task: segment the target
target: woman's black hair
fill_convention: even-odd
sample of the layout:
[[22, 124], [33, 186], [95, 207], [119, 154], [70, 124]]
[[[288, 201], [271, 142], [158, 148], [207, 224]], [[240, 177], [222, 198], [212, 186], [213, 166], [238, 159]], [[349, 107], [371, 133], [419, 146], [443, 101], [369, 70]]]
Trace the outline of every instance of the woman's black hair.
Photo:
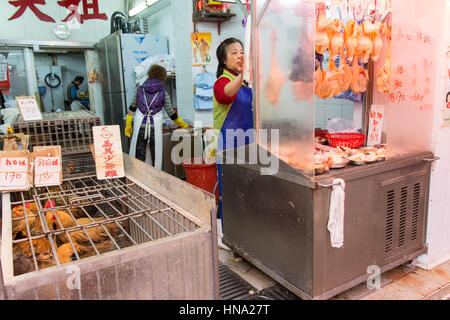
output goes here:
[[219, 63], [216, 75], [218, 79], [223, 73], [225, 67], [226, 55], [227, 51], [226, 50], [228, 46], [232, 44], [237, 42], [241, 44], [242, 48], [244, 46], [243, 45], [241, 41], [235, 38], [229, 38], [225, 40], [219, 45], [219, 46], [216, 51], [217, 58]]

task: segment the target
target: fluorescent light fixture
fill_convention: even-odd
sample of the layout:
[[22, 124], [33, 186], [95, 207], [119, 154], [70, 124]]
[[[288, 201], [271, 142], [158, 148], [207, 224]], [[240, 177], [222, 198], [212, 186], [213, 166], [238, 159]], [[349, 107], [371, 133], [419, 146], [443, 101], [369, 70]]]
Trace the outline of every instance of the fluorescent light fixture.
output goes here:
[[160, 0], [146, 0], [147, 7], [148, 6], [150, 6], [154, 4]]
[[147, 8], [147, 4], [144, 2], [140, 4], [129, 11], [129, 15], [131, 16], [134, 16], [141, 12]]
[[134, 16], [140, 13], [146, 9], [148, 7], [154, 4], [160, 0], [146, 0], [146, 1], [140, 4], [129, 11], [129, 15], [132, 16]]

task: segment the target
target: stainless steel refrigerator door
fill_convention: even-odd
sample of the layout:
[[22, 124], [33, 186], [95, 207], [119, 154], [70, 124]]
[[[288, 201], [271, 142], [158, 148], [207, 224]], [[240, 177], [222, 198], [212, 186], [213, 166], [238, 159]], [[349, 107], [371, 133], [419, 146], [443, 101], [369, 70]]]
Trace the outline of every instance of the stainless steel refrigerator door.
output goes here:
[[120, 40], [120, 36], [113, 34], [99, 41], [99, 50], [101, 65], [103, 76], [103, 87], [105, 93], [113, 93], [124, 92], [123, 68], [121, 46]]
[[129, 106], [134, 96], [136, 89], [136, 81], [135, 68], [149, 57], [154, 55], [163, 54], [169, 54], [168, 43], [168, 38], [164, 36], [145, 35], [135, 34], [121, 34], [121, 46], [123, 61], [123, 71], [126, 100], [127, 105]]
[[128, 153], [129, 149], [129, 139], [124, 135], [125, 125], [126, 109], [125, 98], [123, 93], [108, 93], [103, 95], [104, 99], [105, 117], [105, 125], [120, 125], [121, 136], [122, 146], [124, 152]]

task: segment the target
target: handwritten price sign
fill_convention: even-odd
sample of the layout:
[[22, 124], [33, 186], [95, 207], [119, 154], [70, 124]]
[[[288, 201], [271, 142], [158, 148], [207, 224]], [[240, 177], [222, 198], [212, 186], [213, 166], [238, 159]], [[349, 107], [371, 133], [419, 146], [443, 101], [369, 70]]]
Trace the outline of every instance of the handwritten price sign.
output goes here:
[[51, 186], [56, 186], [61, 184], [61, 161], [60, 157], [35, 157], [35, 176], [34, 183], [36, 187]]
[[36, 101], [34, 97], [16, 97], [16, 99], [20, 113], [25, 121], [36, 120], [42, 120], [43, 118]]
[[93, 127], [94, 143], [94, 149], [95, 159], [97, 178], [100, 180], [120, 178], [125, 176], [121, 143], [120, 126], [116, 125], [117, 126], [99, 126]]
[[29, 188], [28, 177], [28, 158], [22, 157], [16, 158], [0, 158], [0, 191], [4, 191], [25, 190]]
[[379, 106], [373, 105], [371, 109], [371, 112], [369, 118], [369, 127], [368, 142], [367, 144], [369, 147], [377, 145], [381, 143], [382, 133], [383, 128], [384, 124], [384, 106]]

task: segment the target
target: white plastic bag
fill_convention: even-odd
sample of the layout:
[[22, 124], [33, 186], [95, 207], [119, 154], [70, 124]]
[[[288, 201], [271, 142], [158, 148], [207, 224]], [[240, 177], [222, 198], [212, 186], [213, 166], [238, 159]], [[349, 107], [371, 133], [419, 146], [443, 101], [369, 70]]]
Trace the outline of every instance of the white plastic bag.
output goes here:
[[20, 116], [20, 113], [18, 109], [16, 108], [6, 108], [8, 109], [3, 109], [1, 110], [1, 114], [3, 118], [3, 120], [6, 125], [10, 125], [15, 122], [17, 121]]
[[359, 130], [355, 128], [353, 121], [347, 119], [335, 118], [328, 122], [328, 128], [327, 126], [328, 131], [330, 134], [337, 133], [359, 133]]
[[167, 73], [171, 73], [175, 72], [175, 64], [174, 57], [170, 55], [155, 55], [149, 57], [145, 60], [139, 65], [135, 68], [136, 78], [136, 83], [141, 86], [147, 77], [147, 73], [150, 67], [155, 64], [163, 66], [166, 69]]

